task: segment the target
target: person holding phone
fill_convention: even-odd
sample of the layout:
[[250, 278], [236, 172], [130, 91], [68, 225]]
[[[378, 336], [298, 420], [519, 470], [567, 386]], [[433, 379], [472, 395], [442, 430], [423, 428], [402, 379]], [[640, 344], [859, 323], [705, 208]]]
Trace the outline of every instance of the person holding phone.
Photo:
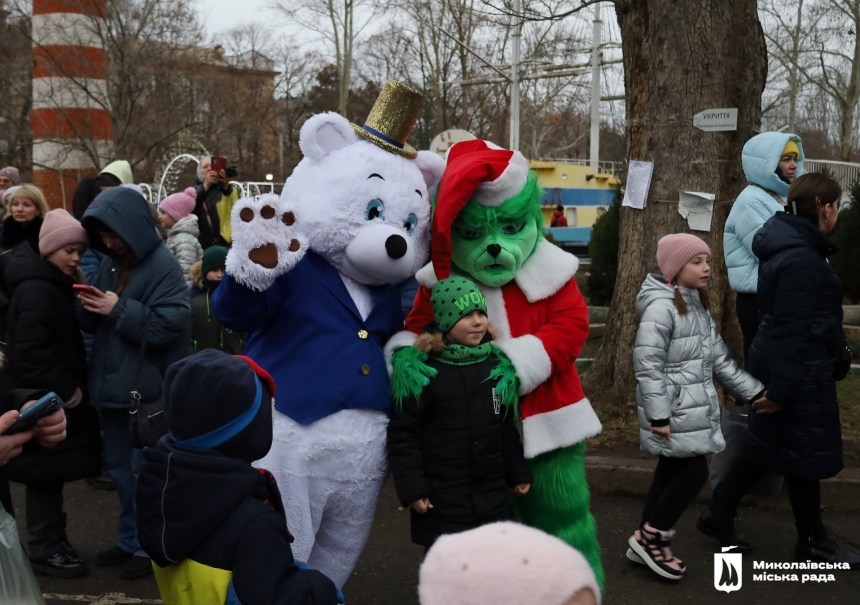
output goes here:
[[6, 472], [10, 480], [25, 484], [29, 555], [34, 572], [52, 577], [69, 578], [86, 574], [89, 568], [69, 542], [66, 532], [66, 518], [63, 505], [63, 484], [99, 474], [101, 448], [96, 411], [87, 404], [87, 369], [84, 342], [76, 319], [74, 285], [84, 281], [79, 265], [88, 244], [87, 234], [81, 225], [66, 210], [58, 209], [47, 212], [40, 231], [38, 255], [25, 243], [14, 250], [5, 275], [5, 286], [11, 294], [5, 339], [7, 360], [4, 372], [21, 387], [55, 392], [64, 403], [69, 421], [68, 438], [57, 448], [49, 450], [34, 445], [25, 447], [23, 454], [8, 465]]
[[196, 205], [193, 213], [198, 217], [198, 224], [200, 231], [199, 241], [204, 250], [212, 246], [230, 247], [231, 239], [230, 217], [233, 205], [239, 198], [238, 190], [230, 184], [229, 177], [236, 176], [234, 168], [228, 168], [226, 158], [205, 156], [199, 160], [196, 194]]
[[[32, 430], [9, 435], [4, 433], [17, 421], [21, 411], [36, 403], [39, 396], [37, 391], [12, 388], [11, 382], [0, 372], [0, 468], [22, 453], [24, 445], [34, 438], [43, 447], [51, 449], [66, 438], [67, 419], [63, 410], [58, 410], [52, 414], [41, 419]], [[10, 514], [14, 514], [8, 478], [0, 471], [0, 506]]]
[[[160, 397], [164, 373], [169, 365], [191, 353], [191, 310], [188, 290], [181, 267], [165, 246], [157, 232], [149, 206], [143, 197], [131, 189], [117, 187], [101, 193], [87, 210], [82, 221], [93, 247], [106, 254], [90, 290], [78, 292], [80, 303], [78, 315], [83, 331], [95, 334], [89, 365], [89, 403], [100, 410], [106, 462], [122, 505], [116, 545], [96, 555], [97, 566], [121, 566], [120, 579], [141, 578], [152, 574], [152, 564], [138, 542], [135, 500], [142, 450], [132, 448], [128, 434], [128, 410], [131, 390], [138, 391], [144, 401], [155, 401]], [[147, 343], [143, 359], [138, 363], [144, 338]]]

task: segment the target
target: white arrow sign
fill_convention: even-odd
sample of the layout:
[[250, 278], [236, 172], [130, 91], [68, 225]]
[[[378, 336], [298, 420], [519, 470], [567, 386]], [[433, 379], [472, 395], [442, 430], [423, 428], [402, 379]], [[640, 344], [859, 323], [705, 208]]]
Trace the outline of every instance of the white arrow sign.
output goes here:
[[715, 109], [709, 109], [696, 114], [693, 119], [693, 126], [703, 131], [713, 132], [726, 131], [737, 131], [737, 124], [738, 108], [719, 108]]

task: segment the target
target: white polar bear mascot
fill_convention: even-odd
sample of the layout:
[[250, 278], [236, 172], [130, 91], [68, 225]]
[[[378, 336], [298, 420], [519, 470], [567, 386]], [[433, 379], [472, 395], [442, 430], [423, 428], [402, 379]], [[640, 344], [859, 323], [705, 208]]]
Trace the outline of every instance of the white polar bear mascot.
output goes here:
[[311, 117], [301, 129], [300, 144], [304, 157], [287, 181], [281, 197], [266, 195], [237, 202], [232, 213], [233, 247], [227, 259], [227, 274], [212, 298], [216, 316], [230, 329], [250, 333], [244, 353], [273, 375], [277, 387], [274, 439], [269, 455], [258, 464], [274, 473], [282, 494], [296, 558], [321, 571], [342, 588], [366, 543], [386, 469], [386, 430], [391, 403], [383, 346], [404, 325], [400, 299], [391, 282], [412, 276], [426, 261], [429, 246], [430, 198], [444, 168], [444, 160], [430, 152], [417, 152], [404, 143], [423, 106], [423, 94], [390, 80], [363, 127], [353, 125], [335, 112]]

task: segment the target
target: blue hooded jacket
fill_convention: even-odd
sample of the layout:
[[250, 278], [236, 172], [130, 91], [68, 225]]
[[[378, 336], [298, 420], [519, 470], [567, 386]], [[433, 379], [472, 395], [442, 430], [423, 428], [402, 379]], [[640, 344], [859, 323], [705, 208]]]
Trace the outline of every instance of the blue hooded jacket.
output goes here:
[[[114, 254], [104, 246], [98, 232], [101, 223], [120, 236], [134, 255], [130, 270], [130, 279], [110, 314], [103, 316], [88, 312], [78, 305], [78, 319], [82, 329], [95, 335], [89, 366], [90, 403], [97, 408], [128, 408], [130, 390], [139, 390], [144, 401], [151, 401], [160, 396], [164, 372], [171, 363], [191, 354], [191, 312], [189, 295], [181, 267], [164, 245], [157, 231], [147, 202], [134, 190], [116, 186], [101, 193], [92, 203], [82, 217], [82, 225], [88, 231], [92, 247], [105, 255], [91, 284], [102, 291], [118, 292], [119, 284], [119, 267]], [[149, 320], [147, 345], [138, 383], [133, 385], [144, 325]]]
[[[780, 159], [788, 142], [793, 139], [799, 147], [798, 167], [795, 178], [803, 173], [804, 155], [800, 137], [794, 134], [774, 132], [766, 132], [751, 138], [744, 146], [742, 153], [742, 163], [746, 179], [750, 183], [735, 200], [725, 226], [724, 237], [724, 251], [730, 284], [733, 290], [740, 293], [755, 293], [757, 288], [759, 260], [752, 251], [753, 238], [762, 225], [777, 212], [783, 211], [789, 187], [776, 173]], [[781, 199], [782, 204], [775, 199], [774, 194]]]

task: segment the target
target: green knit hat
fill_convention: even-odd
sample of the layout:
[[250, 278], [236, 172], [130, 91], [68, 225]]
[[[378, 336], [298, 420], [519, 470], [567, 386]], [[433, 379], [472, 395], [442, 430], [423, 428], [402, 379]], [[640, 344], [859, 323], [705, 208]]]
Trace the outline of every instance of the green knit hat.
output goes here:
[[487, 308], [485, 298], [478, 286], [470, 280], [460, 277], [450, 277], [436, 283], [431, 293], [431, 303], [437, 325], [442, 332], [447, 332], [463, 317], [477, 310], [487, 313]]
[[228, 250], [226, 247], [218, 246], [212, 246], [205, 250], [202, 261], [202, 271], [204, 279], [208, 272], [220, 268], [224, 269], [226, 264], [226, 258], [228, 254]]

